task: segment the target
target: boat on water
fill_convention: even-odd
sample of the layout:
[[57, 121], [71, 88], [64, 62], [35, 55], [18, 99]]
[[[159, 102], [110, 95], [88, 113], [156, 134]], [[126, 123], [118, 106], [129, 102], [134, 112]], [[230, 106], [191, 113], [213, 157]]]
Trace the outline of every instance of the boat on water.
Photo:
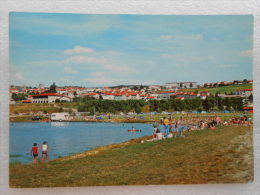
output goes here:
[[141, 129], [128, 129], [128, 132], [141, 132]]

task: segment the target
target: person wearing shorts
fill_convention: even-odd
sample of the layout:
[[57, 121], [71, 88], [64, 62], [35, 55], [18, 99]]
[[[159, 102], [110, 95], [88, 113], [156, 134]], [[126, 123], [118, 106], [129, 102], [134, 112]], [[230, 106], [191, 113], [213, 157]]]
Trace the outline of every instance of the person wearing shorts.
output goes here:
[[38, 149], [37, 143], [34, 143], [31, 151], [31, 156], [32, 154], [34, 158], [33, 163], [37, 163], [38, 161], [39, 151], [39, 147]]
[[49, 160], [48, 151], [48, 146], [46, 141], [44, 141], [41, 150], [42, 148], [42, 162], [48, 161]]

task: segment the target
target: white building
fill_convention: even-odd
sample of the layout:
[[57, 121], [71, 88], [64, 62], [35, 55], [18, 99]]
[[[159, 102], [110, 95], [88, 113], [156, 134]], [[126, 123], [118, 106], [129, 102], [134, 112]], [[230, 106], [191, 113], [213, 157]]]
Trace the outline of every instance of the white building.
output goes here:
[[162, 100], [165, 99], [170, 99], [171, 95], [172, 95], [176, 92], [174, 91], [163, 91], [158, 94], [158, 99]]
[[61, 112], [63, 113], [52, 113], [51, 116], [51, 121], [68, 121], [69, 119], [69, 113], [65, 112]]
[[32, 95], [32, 103], [51, 103], [56, 101], [56, 100], [69, 102], [71, 101], [71, 98], [68, 97], [60, 94], [54, 93], [41, 93], [43, 94]]
[[197, 88], [197, 82], [169, 82], [171, 83], [166, 83], [166, 85], [165, 85], [167, 89], [182, 88]]
[[45, 85], [43, 84], [39, 84], [39, 89], [44, 89], [45, 87]]
[[105, 100], [114, 100], [115, 98], [114, 94], [108, 92], [104, 92], [102, 95], [102, 98]]

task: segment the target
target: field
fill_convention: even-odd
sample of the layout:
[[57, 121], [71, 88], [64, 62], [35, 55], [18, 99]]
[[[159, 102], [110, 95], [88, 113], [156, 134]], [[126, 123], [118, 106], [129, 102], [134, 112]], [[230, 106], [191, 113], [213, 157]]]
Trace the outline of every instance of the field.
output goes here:
[[10, 107], [10, 113], [33, 113], [42, 112], [48, 113], [59, 112], [62, 107], [64, 110], [69, 109], [75, 109], [77, 105], [77, 104], [72, 102], [70, 103], [58, 103], [52, 104], [54, 103], [46, 104], [11, 104]]
[[238, 85], [234, 85], [226, 86], [211, 88], [206, 88], [190, 89], [181, 89], [180, 91], [188, 92], [192, 92], [197, 90], [198, 92], [201, 91], [208, 91], [213, 94], [215, 94], [217, 92], [224, 94], [226, 92], [228, 93], [237, 91], [247, 89], [252, 89], [253, 87], [253, 85], [251, 84], [242, 84]]
[[[223, 126], [215, 130], [206, 130], [186, 132], [184, 137], [151, 142], [140, 143], [140, 139], [134, 140], [121, 144], [98, 148], [90, 151], [73, 156], [51, 161], [48, 163], [24, 165], [18, 164], [10, 164], [10, 186], [22, 188], [27, 187], [47, 187], [70, 186], [93, 186], [116, 185], [178, 184], [227, 183], [245, 183], [252, 182], [254, 178], [253, 169], [252, 127], [240, 126]], [[144, 140], [148, 138], [141, 138]]]

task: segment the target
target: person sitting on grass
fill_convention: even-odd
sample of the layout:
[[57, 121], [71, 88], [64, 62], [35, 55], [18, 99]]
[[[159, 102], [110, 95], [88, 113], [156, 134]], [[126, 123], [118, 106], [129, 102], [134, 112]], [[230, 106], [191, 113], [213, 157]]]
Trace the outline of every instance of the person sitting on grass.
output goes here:
[[33, 163], [38, 163], [39, 147], [38, 149], [37, 143], [34, 143], [31, 151], [31, 156], [32, 154], [34, 158]]
[[161, 130], [157, 129], [156, 136], [156, 140], [162, 140], [163, 138], [163, 134], [159, 131]]
[[212, 123], [208, 123], [208, 129], [215, 130], [217, 128], [213, 125], [215, 124], [211, 122]]
[[158, 125], [157, 124], [153, 124], [154, 129], [153, 133], [153, 137], [156, 137], [156, 133], [157, 133], [159, 129], [158, 130]]
[[[157, 127], [156, 130], [155, 129], [153, 136], [155, 137], [153, 138], [145, 141], [149, 142], [158, 140], [162, 140], [164, 138], [162, 133], [161, 132]], [[142, 141], [141, 143], [143, 143]]]
[[48, 146], [46, 141], [44, 141], [42, 147], [42, 160], [40, 161], [44, 162], [49, 160], [48, 151]]

